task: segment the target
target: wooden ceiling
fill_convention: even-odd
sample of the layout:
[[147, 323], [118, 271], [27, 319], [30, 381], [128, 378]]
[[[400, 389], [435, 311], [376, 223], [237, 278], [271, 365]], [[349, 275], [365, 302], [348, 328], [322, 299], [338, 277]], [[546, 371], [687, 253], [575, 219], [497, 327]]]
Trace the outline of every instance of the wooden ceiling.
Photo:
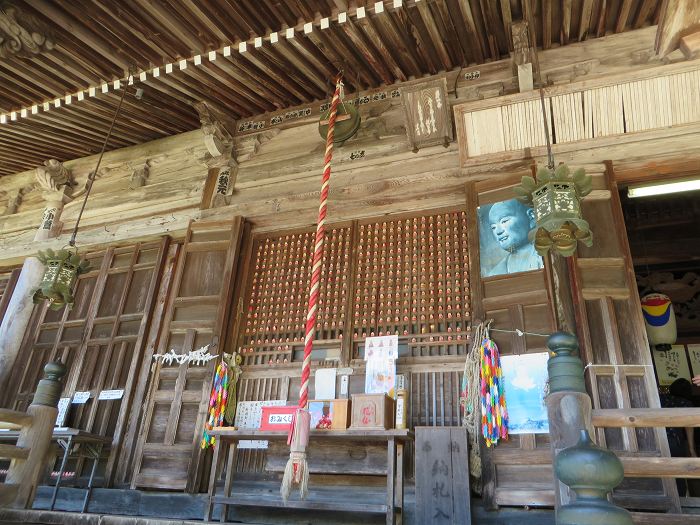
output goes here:
[[[202, 99], [219, 106], [238, 119], [327, 98], [331, 90], [330, 80], [339, 67], [344, 69], [346, 89], [353, 92], [508, 57], [511, 50], [510, 23], [524, 19], [533, 27], [538, 47], [547, 48], [658, 23], [661, 0], [403, 0], [401, 8], [394, 0], [145, 0], [73, 0], [62, 2], [47, 0], [0, 0], [4, 10], [13, 6], [18, 21], [50, 36], [54, 48], [26, 57], [0, 53], [0, 113], [17, 112], [17, 119], [0, 125], [0, 176], [34, 168], [49, 158], [66, 160], [98, 153], [121, 92], [101, 93], [100, 84], [127, 76], [127, 72], [148, 71], [147, 81], [131, 86], [108, 148], [119, 148], [198, 128], [201, 124], [191, 103]], [[85, 89], [84, 100], [54, 108], [54, 100]], [[151, 69], [173, 63], [173, 73], [152, 78]], [[20, 110], [38, 104], [38, 113], [20, 117]], [[232, 46], [231, 55], [225, 58], [220, 51], [225, 46]], [[207, 52], [218, 50], [216, 61], [209, 62]], [[98, 85], [97, 96], [89, 97], [87, 89]], [[140, 101], [133, 95], [137, 86], [144, 90]], [[338, 13], [348, 13], [345, 23], [338, 23]], [[179, 60], [188, 60], [187, 69], [179, 70]], [[286, 28], [295, 28], [294, 37], [288, 40]], [[201, 54], [201, 65], [194, 66], [193, 56]], [[239, 42], [247, 42], [246, 52], [239, 53]], [[276, 44], [269, 41], [272, 32], [279, 32]], [[41, 105], [51, 100], [48, 113]]]

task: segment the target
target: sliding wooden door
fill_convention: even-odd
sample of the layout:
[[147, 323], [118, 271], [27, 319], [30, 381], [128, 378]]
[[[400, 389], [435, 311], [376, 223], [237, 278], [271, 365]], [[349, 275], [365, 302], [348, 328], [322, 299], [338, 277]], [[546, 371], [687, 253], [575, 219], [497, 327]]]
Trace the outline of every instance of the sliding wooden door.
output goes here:
[[[184, 242], [178, 254], [174, 274], [171, 281], [157, 345], [157, 354], [165, 354], [173, 350], [178, 354], [184, 354], [208, 345], [208, 351], [215, 355], [223, 352], [226, 329], [225, 322], [228, 318], [241, 242], [243, 220], [237, 218], [233, 221], [213, 223], [191, 223]], [[200, 465], [203, 454], [199, 446], [207, 410], [209, 393], [217, 359], [204, 364], [186, 363], [180, 365], [159, 360], [151, 364], [149, 391], [144, 410], [136, 448], [132, 487], [143, 487], [195, 491], [202, 473]]]
[[[617, 185], [611, 165], [607, 165], [605, 171], [596, 176], [595, 191], [582, 202], [583, 216], [589, 221], [595, 242], [591, 248], [580, 246], [577, 257], [571, 259], [569, 265], [572, 278], [579, 336], [584, 360], [588, 365], [586, 379], [595, 408], [610, 409], [618, 408], [622, 409], [658, 407], [659, 403], [650, 350], [646, 335]], [[597, 442], [623, 456], [670, 456], [664, 428], [598, 428]], [[653, 509], [680, 509], [675, 481], [670, 478], [626, 478], [614, 493], [616, 501], [630, 508]]]

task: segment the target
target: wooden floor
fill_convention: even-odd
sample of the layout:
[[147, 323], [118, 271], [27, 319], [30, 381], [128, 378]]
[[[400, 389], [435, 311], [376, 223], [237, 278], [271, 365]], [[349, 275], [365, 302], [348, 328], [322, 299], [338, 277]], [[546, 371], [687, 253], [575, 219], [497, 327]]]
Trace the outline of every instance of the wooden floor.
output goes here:
[[[51, 494], [51, 487], [40, 487], [33, 510], [13, 510], [0, 508], [0, 524], [5, 525], [200, 525], [206, 499], [204, 494], [193, 495], [180, 493], [150, 492], [115, 489], [95, 489], [87, 514], [78, 513], [84, 494], [84, 489], [61, 488], [55, 511], [48, 510]], [[383, 516], [338, 512], [311, 512], [292, 509], [270, 509], [263, 506], [259, 507], [246, 506], [234, 509], [229, 513], [228, 522], [244, 525], [308, 525], [312, 524], [335, 525], [369, 525], [384, 523]], [[541, 509], [503, 508], [495, 512], [486, 511], [481, 507], [479, 498], [472, 501], [472, 523], [476, 525], [554, 525], [554, 515], [551, 510]], [[687, 498], [685, 510], [688, 514], [679, 515], [638, 513], [633, 514], [634, 523], [641, 525], [700, 525], [700, 502], [695, 502], [695, 498]], [[415, 494], [412, 486], [407, 486], [405, 525], [426, 525], [416, 523], [415, 512]], [[321, 497], [327, 494], [328, 488], [319, 489], [311, 497]], [[269, 496], [272, 487], [266, 487], [259, 493], [261, 498]], [[219, 523], [218, 509], [215, 509], [215, 523]], [[253, 483], [247, 489], [262, 489]], [[371, 494], [365, 493], [365, 497], [372, 498]]]
[[[205, 494], [194, 495], [179, 493], [152, 492], [112, 489], [95, 489], [88, 509], [90, 514], [78, 514], [84, 495], [84, 489], [64, 488], [60, 490], [55, 512], [47, 512], [50, 503], [51, 487], [40, 487], [33, 511], [12, 511], [0, 509], [0, 524], [30, 524], [53, 525], [59, 523], [69, 525], [161, 525], [202, 524], [201, 518], [204, 512]], [[272, 509], [261, 507], [241, 507], [229, 510], [228, 523], [240, 523], [254, 525], [307, 525], [311, 524], [336, 525], [379, 525], [385, 522], [383, 515], [336, 512], [313, 512], [291, 509]], [[480, 505], [480, 500], [476, 499], [472, 503], [473, 524], [481, 525], [554, 525], [554, 516], [552, 510], [504, 508], [496, 512], [485, 511]], [[405, 501], [406, 507], [405, 525], [426, 525], [415, 523], [415, 494], [413, 485], [407, 485]], [[213, 518], [217, 524], [220, 511], [216, 506]], [[265, 492], [261, 492], [259, 497], [264, 498]], [[133, 516], [122, 516], [128, 512]], [[324, 491], [317, 489], [317, 495]]]

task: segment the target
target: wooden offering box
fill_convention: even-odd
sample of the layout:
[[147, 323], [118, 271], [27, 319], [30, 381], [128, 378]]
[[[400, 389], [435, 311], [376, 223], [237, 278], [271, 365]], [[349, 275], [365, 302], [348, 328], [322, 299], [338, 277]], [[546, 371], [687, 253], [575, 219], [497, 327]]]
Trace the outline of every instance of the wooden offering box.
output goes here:
[[343, 430], [347, 429], [350, 423], [350, 400], [346, 399], [335, 399], [331, 400], [314, 400], [309, 402], [309, 408], [311, 415], [311, 430]]
[[395, 405], [395, 400], [386, 394], [352, 394], [352, 419], [351, 428], [382, 429], [394, 429]]

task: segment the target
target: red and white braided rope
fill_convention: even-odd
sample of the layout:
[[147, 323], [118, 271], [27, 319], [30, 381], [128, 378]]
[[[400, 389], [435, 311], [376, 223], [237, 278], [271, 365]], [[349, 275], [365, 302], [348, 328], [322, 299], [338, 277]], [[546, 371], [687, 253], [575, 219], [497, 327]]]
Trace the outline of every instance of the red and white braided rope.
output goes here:
[[322, 260], [325, 236], [325, 225], [333, 149], [334, 131], [341, 89], [341, 74], [337, 78], [336, 85], [330, 108], [322, 181], [319, 210], [312, 263], [312, 269], [307, 316], [306, 321], [304, 356], [302, 368], [299, 408], [306, 408], [308, 397], [308, 388], [310, 376], [310, 366], [317, 314]]

